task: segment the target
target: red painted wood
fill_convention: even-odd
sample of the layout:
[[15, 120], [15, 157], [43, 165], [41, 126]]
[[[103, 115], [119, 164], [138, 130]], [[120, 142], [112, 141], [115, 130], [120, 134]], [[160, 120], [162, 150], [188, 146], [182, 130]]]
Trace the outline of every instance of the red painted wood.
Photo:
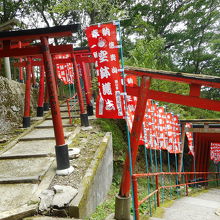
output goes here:
[[40, 68], [40, 79], [39, 86], [38, 101], [38, 107], [43, 107], [44, 101], [44, 68], [42, 65]]
[[49, 47], [48, 40], [45, 36], [41, 38], [42, 50], [44, 65], [45, 69], [47, 86], [49, 97], [53, 122], [55, 137], [57, 146], [61, 146], [65, 144], [64, 134], [59, 104], [56, 86], [55, 75], [54, 73], [52, 60]]
[[201, 87], [201, 85], [195, 84], [191, 84], [190, 87], [190, 96], [200, 97]]
[[40, 34], [41, 35], [37, 34], [30, 35], [14, 36], [4, 37], [3, 39], [3, 36], [0, 40], [12, 40], [21, 41], [28, 40], [32, 39], [32, 40], [36, 39], [40, 39], [42, 37], [55, 37], [55, 38], [67, 36], [72, 36], [72, 31], [64, 31], [66, 32], [61, 32], [53, 33], [55, 32], [50, 33]]
[[[23, 72], [23, 68], [21, 67], [19, 67], [19, 79], [21, 83], [24, 79]], [[19, 41], [18, 44], [18, 48], [22, 48], [23, 45], [21, 41]], [[22, 58], [19, 58], [19, 62], [22, 62]]]
[[[33, 46], [31, 47], [24, 48], [6, 49], [0, 50], [0, 58], [5, 57], [18, 57], [35, 56], [40, 56], [42, 55], [41, 46]], [[53, 54], [67, 53], [71, 53], [73, 50], [73, 49], [72, 45], [60, 45], [56, 46], [49, 46], [50, 48], [50, 53]]]
[[[210, 110], [216, 111], [220, 111], [220, 101], [215, 100], [211, 100], [197, 97], [191, 96], [181, 95], [172, 93], [157, 91], [153, 90], [149, 90], [148, 93], [149, 98], [152, 99], [159, 101], [167, 102], [171, 103], [184, 105], [192, 107], [200, 108]], [[130, 95], [137, 96], [139, 88], [137, 87], [127, 87], [127, 91], [128, 95]]]
[[24, 117], [30, 117], [30, 105], [31, 89], [31, 59], [29, 56], [27, 59], [26, 77], [26, 81], [25, 94], [25, 100], [24, 113]]
[[141, 72], [137, 72], [126, 70], [125, 71], [126, 74], [131, 74], [136, 75], [141, 77], [142, 76], [146, 76], [151, 77], [155, 79], [166, 80], [170, 81], [181, 82], [189, 84], [197, 84], [206, 86], [211, 87], [220, 88], [220, 83], [216, 82], [208, 81], [204, 79], [204, 80], [193, 78], [192, 74], [187, 74], [190, 76], [188, 77], [181, 77], [177, 75], [179, 74], [173, 75], [163, 75], [159, 73], [153, 73]]
[[92, 89], [89, 85], [89, 76], [88, 78], [89, 73], [88, 73], [86, 68], [85, 63], [81, 62], [80, 64], [82, 68], [82, 75], [84, 83], [85, 93], [86, 98], [86, 102], [89, 106], [91, 103], [91, 91]]
[[77, 56], [77, 63], [81, 62], [88, 63], [94, 63], [95, 62], [93, 57], [79, 56]]
[[[134, 168], [136, 160], [138, 149], [139, 141], [142, 128], [142, 125], [146, 108], [146, 104], [148, 97], [149, 99], [148, 92], [148, 91], [150, 87], [150, 78], [148, 77], [143, 77], [142, 79], [141, 86], [139, 92], [136, 109], [134, 117], [133, 125], [132, 127], [130, 139], [131, 145], [132, 163], [132, 167]], [[123, 197], [125, 196], [127, 197], [129, 196], [130, 186], [130, 181], [131, 179], [129, 169], [129, 157], [128, 152], [127, 154], [124, 166], [123, 174], [121, 182], [119, 195]]]
[[80, 111], [81, 114], [85, 114], [86, 113], [85, 110], [83, 98], [82, 90], [80, 82], [80, 78], [78, 69], [75, 55], [73, 53], [72, 55], [72, 61], [74, 69], [74, 75], [76, 82], [76, 86], [78, 101], [79, 101]]

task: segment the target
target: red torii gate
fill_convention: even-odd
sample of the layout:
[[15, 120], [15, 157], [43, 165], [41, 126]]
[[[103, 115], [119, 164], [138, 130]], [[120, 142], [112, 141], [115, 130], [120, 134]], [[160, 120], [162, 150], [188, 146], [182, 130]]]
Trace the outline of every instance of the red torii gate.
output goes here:
[[[76, 32], [80, 26], [77, 24], [72, 24], [74, 25], [59, 26], [47, 28], [34, 29], [17, 31], [5, 32], [0, 32], [0, 40], [2, 43], [3, 47], [0, 51], [0, 58], [7, 57], [21, 57], [25, 56], [29, 57], [32, 56], [39, 55], [43, 57], [48, 91], [54, 128], [56, 144], [55, 148], [56, 152], [57, 168], [57, 174], [63, 175], [67, 175], [73, 171], [73, 167], [70, 167], [68, 151], [68, 147], [65, 143], [64, 133], [63, 128], [58, 98], [57, 94], [55, 77], [53, 69], [53, 65], [52, 61], [51, 54], [71, 52], [73, 50], [72, 45], [49, 46], [48, 39], [52, 37], [54, 38], [68, 36], [72, 36], [72, 32]], [[27, 40], [40, 40], [42, 44], [25, 48], [11, 48], [11, 44], [15, 41], [24, 41]], [[26, 95], [30, 95], [30, 68], [31, 70], [30, 58], [28, 58], [27, 78], [26, 91], [27, 91]], [[26, 123], [30, 123], [30, 116], [23, 119]], [[30, 99], [27, 97], [25, 105], [30, 106]]]
[[[88, 115], [93, 115], [93, 106], [91, 102], [92, 91], [91, 86], [89, 75], [89, 74], [86, 68], [86, 63], [90, 63], [94, 62], [94, 60], [91, 56], [91, 54], [88, 49], [84, 48], [80, 49], [81, 48], [76, 48], [70, 53], [72, 57], [71, 58], [59, 59], [54, 59], [53, 57], [53, 64], [60, 64], [73, 63], [74, 68], [75, 72], [76, 86], [78, 96], [80, 107], [80, 111], [81, 125], [84, 126], [89, 126]], [[43, 116], [43, 88], [44, 90], [43, 83], [43, 74], [41, 70], [41, 74], [38, 101], [37, 116]], [[82, 75], [84, 81], [85, 89], [85, 93], [87, 105], [87, 115], [85, 112], [83, 101], [82, 89], [80, 84], [80, 80], [78, 68], [77, 66], [78, 64], [83, 66]], [[28, 62], [26, 61], [22, 61], [24, 62], [20, 62], [14, 63], [14, 66], [21, 67], [28, 67]], [[31, 64], [31, 66], [40, 66], [44, 65], [42, 60], [33, 61], [32, 59]], [[34, 58], [42, 58], [39, 56], [31, 57]], [[74, 60], [76, 60], [76, 64], [75, 62]]]
[[[211, 76], [194, 74], [172, 72], [168, 71], [162, 71], [149, 69], [145, 68], [125, 67], [125, 74], [135, 75], [142, 78], [140, 87], [138, 86], [131, 87], [127, 87], [127, 95], [137, 96], [137, 103], [130, 137], [131, 147], [132, 166], [134, 169], [135, 165], [137, 156], [140, 137], [142, 126], [143, 121], [146, 108], [147, 99], [154, 99], [154, 100], [178, 104], [205, 109], [216, 111], [220, 111], [220, 101], [207, 99], [200, 97], [201, 89], [202, 86], [217, 88], [220, 89], [220, 77]], [[124, 166], [123, 174], [121, 182], [119, 194], [116, 198], [115, 219], [130, 219], [129, 198], [131, 179], [129, 168], [129, 155], [127, 154]], [[182, 95], [166, 92], [153, 90], [150, 88], [151, 84], [151, 78], [162, 80], [179, 82], [183, 83], [188, 84], [190, 88], [189, 95]], [[179, 159], [182, 160], [182, 154], [183, 153], [179, 154]]]

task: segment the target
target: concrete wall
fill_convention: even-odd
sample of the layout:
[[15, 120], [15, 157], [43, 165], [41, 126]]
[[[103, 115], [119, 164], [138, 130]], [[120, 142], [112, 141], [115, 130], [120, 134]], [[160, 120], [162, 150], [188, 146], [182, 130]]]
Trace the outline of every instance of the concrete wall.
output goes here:
[[[18, 124], [22, 122], [24, 103], [25, 85], [12, 80], [8, 80], [7, 78], [0, 76], [0, 134], [5, 134], [13, 127], [18, 126]], [[32, 110], [33, 112], [33, 106], [35, 102], [36, 104], [36, 91], [35, 91], [34, 99], [32, 95]], [[33, 94], [34, 89], [33, 91], [32, 89], [32, 94]]]
[[112, 140], [112, 136], [110, 132], [108, 132], [103, 139], [98, 148], [95, 154], [94, 158], [89, 167], [80, 185], [78, 194], [71, 203], [69, 209], [69, 215], [72, 217], [85, 219], [84, 218], [92, 214], [100, 203], [104, 201], [112, 183], [113, 171], [113, 157]]

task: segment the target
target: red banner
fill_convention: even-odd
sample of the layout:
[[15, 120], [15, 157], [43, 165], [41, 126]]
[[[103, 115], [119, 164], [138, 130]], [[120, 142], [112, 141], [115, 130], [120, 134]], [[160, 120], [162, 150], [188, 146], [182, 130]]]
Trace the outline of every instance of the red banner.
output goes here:
[[[74, 83], [74, 79], [73, 64], [71, 63], [67, 63], [63, 64], [56, 64], [56, 70], [58, 78], [65, 84], [72, 84]], [[63, 54], [59, 55], [55, 55], [55, 59], [65, 59], [70, 57], [70, 54]]]
[[103, 118], [124, 118], [123, 101], [121, 93], [124, 91], [121, 84], [121, 75], [120, 77], [121, 70], [118, 46], [116, 25], [112, 23], [107, 24], [103, 24], [91, 26], [86, 29], [86, 34], [88, 39], [88, 43], [91, 51], [95, 60], [95, 65], [97, 72], [99, 90], [99, 94], [96, 103], [96, 117]]
[[214, 161], [214, 163], [218, 163], [220, 160], [220, 143], [211, 143], [210, 150], [210, 159]]
[[[191, 132], [186, 132], [186, 134], [188, 141], [188, 146], [189, 150], [188, 154], [192, 155], [193, 157], [195, 155], [194, 151], [193, 138], [193, 133]], [[192, 128], [192, 124], [190, 123], [186, 123], [185, 128]]]

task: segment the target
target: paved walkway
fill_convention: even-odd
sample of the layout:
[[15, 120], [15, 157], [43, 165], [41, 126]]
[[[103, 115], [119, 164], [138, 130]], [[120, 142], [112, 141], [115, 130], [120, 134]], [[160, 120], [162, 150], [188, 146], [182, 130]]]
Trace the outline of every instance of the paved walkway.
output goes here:
[[[164, 208], [165, 212], [163, 218], [155, 218], [153, 217], [149, 219], [152, 220], [162, 220], [160, 219], [169, 220], [220, 220], [220, 189], [211, 189], [207, 192], [203, 193], [195, 197], [190, 197], [192, 196], [181, 198], [182, 199], [177, 199], [172, 206], [168, 208]], [[219, 215], [216, 214], [216, 212], [219, 212]]]
[[[11, 219], [18, 219], [26, 213], [34, 213], [38, 205], [39, 198], [38, 197], [41, 192], [45, 189], [47, 189], [55, 174], [56, 169], [55, 152], [55, 141], [52, 120], [43, 120], [46, 118], [36, 118], [38, 119], [32, 122], [32, 126], [26, 130], [26, 134], [14, 141], [16, 143], [8, 150], [0, 155], [0, 219], [10, 218]], [[62, 108], [63, 122], [65, 138], [67, 143], [71, 140], [74, 134], [74, 127], [70, 133], [69, 129], [69, 121], [66, 119], [68, 115], [64, 106]]]

